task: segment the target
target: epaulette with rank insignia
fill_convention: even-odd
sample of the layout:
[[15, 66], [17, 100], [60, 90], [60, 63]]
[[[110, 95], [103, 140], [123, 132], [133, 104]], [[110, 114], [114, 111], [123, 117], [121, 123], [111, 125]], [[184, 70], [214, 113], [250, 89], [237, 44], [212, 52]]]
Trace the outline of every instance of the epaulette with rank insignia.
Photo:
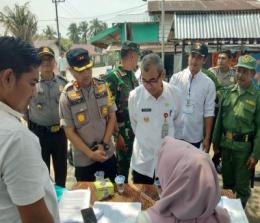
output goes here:
[[64, 76], [57, 74], [59, 75], [56, 75], [57, 78], [65, 82], [66, 83], [68, 83], [67, 77], [66, 79]]

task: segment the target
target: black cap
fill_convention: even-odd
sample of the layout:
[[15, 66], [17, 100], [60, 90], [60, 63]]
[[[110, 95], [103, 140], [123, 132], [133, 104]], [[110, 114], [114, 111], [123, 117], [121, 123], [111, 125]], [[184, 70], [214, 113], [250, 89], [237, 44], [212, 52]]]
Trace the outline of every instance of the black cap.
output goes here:
[[38, 51], [38, 55], [41, 57], [45, 55], [52, 56], [50, 57], [55, 57], [55, 53], [54, 53], [53, 49], [50, 49], [52, 48], [45, 46], [43, 46], [39, 48]]
[[131, 41], [125, 41], [122, 45], [121, 52], [122, 50], [126, 51], [131, 50], [137, 53], [138, 55], [140, 52], [140, 48], [139, 44], [136, 43]]
[[84, 70], [93, 66], [93, 62], [90, 59], [88, 51], [82, 48], [74, 48], [76, 49], [72, 49], [67, 52], [66, 56], [69, 66], [75, 70], [75, 71], [80, 72]]
[[208, 55], [208, 47], [203, 43], [194, 43], [191, 47], [191, 53], [195, 53], [200, 55], [204, 57], [207, 57]]

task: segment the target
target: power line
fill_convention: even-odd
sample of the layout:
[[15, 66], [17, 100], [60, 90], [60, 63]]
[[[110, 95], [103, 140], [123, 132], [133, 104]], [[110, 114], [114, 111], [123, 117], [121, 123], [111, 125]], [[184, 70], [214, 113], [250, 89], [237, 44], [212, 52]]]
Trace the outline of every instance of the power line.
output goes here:
[[[68, 14], [71, 16], [75, 16], [75, 14], [74, 14], [69, 10], [65, 7], [63, 6], [65, 5], [61, 5], [61, 9], [62, 9], [67, 12], [65, 13]], [[60, 15], [59, 18], [62, 18]]]
[[75, 6], [74, 8], [74, 5], [69, 1], [71, 0], [67, 0], [66, 4], [67, 2], [76, 13], [77, 14], [83, 15], [82, 14]]
[[81, 20], [85, 20], [83, 19], [87, 20], [99, 17], [104, 17], [118, 14], [119, 13], [125, 12], [140, 8], [144, 6], [145, 5], [147, 4], [143, 4], [132, 8], [130, 8], [123, 10], [117, 11], [110, 13], [109, 13], [98, 15], [93, 16], [89, 17], [76, 17], [72, 18], [64, 17], [59, 17], [62, 19], [70, 19]]

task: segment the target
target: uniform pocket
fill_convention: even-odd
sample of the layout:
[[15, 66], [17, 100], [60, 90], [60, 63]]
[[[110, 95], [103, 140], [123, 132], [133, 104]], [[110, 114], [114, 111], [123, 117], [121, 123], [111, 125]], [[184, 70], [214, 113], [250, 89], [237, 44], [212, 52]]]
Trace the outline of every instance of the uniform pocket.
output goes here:
[[247, 124], [251, 124], [253, 120], [256, 107], [256, 106], [241, 102], [239, 106], [238, 112], [238, 116], [240, 117], [242, 121], [246, 122]]
[[71, 109], [73, 118], [76, 128], [80, 128], [89, 124], [90, 120], [89, 119], [89, 113], [86, 105], [82, 104], [78, 104], [80, 105], [74, 105]]

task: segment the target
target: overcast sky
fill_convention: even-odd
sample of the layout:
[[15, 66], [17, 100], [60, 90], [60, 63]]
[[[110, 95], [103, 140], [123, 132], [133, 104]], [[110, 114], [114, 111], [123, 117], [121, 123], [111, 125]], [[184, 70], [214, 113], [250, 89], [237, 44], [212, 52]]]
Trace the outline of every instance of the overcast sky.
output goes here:
[[[116, 15], [121, 14], [133, 14], [142, 12], [147, 11], [147, 3], [141, 0], [64, 0], [66, 1], [58, 4], [58, 9], [60, 28], [61, 35], [65, 36], [67, 32], [67, 28], [70, 23], [74, 22], [78, 23], [81, 21], [89, 21], [95, 18], [105, 21], [110, 27], [113, 19]], [[52, 0], [0, 0], [0, 10], [4, 12], [3, 9], [6, 6], [13, 8], [15, 3], [17, 3], [20, 5], [29, 2], [31, 11], [37, 16], [38, 20], [38, 32], [41, 33], [41, 30], [45, 28], [48, 24], [56, 30], [55, 13], [55, 6]]]

